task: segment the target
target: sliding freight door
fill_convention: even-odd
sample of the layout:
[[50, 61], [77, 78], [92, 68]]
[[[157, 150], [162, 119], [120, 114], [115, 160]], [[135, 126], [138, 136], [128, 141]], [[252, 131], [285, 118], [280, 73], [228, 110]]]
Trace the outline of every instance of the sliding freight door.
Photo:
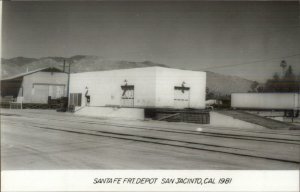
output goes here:
[[181, 109], [185, 108], [189, 108], [190, 98], [190, 88], [188, 87], [181, 87], [175, 86], [174, 89], [174, 107], [177, 108], [181, 108]]
[[121, 100], [121, 106], [126, 107], [134, 107], [134, 86], [132, 85], [124, 85], [126, 86], [121, 86], [122, 91]]

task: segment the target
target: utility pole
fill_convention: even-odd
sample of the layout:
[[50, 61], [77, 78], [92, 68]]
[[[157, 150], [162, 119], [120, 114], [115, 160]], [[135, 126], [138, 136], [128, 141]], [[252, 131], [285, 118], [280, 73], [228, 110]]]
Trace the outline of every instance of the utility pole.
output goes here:
[[63, 72], [65, 72], [65, 60], [64, 58], [63, 65]]
[[69, 108], [70, 98], [70, 92], [69, 94], [70, 88], [70, 72], [71, 62], [69, 62], [68, 75], [68, 80], [67, 91], [68, 103], [67, 107]]

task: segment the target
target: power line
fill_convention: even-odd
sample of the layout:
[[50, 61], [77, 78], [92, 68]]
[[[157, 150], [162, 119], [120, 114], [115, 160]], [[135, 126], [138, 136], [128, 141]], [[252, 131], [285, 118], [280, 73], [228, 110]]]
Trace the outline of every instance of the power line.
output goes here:
[[255, 61], [242, 63], [238, 64], [232, 64], [228, 65], [218, 66], [203, 68], [201, 70], [213, 69], [220, 68], [232, 67], [234, 66], [247, 65], [252, 64], [259, 63], [271, 60], [282, 59], [291, 57], [300, 56], [300, 52], [299, 54], [289, 55], [281, 57], [271, 58], [268, 59]]

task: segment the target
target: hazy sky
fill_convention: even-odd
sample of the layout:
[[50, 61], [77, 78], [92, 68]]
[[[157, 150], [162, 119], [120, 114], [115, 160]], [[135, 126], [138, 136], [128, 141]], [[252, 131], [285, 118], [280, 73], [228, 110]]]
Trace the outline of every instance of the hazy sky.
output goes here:
[[[270, 76], [275, 72], [280, 72], [279, 65], [284, 56], [299, 55], [285, 58], [288, 64], [292, 65], [296, 73], [300, 73], [300, 26], [299, 5], [297, 1], [293, 2], [159, 2], [154, 2], [3, 2], [2, 58], [10, 58], [18, 56], [32, 57], [63, 56], [67, 57], [79, 54], [95, 55], [104, 57], [109, 59], [139, 61], [149, 60], [167, 65], [171, 67], [199, 70], [208, 70], [262, 81]], [[222, 68], [217, 67], [236, 64], [248, 64]], [[264, 62], [251, 63], [258, 61]]]

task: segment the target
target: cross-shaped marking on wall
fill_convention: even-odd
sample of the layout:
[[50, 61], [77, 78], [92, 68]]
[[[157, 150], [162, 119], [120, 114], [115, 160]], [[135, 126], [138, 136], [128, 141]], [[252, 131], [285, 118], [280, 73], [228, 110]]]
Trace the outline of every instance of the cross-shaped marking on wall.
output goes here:
[[121, 86], [121, 88], [123, 91], [122, 96], [126, 96], [125, 95], [128, 89], [129, 90], [133, 90], [134, 88], [134, 86], [132, 85], [128, 85], [127, 82], [128, 82], [125, 78], [124, 83], [125, 81], [125, 85]]
[[185, 87], [186, 82], [185, 84], [184, 80], [181, 85], [182, 86], [177, 86], [173, 87], [176, 89], [174, 90], [180, 90], [183, 94], [186, 90], [187, 91], [191, 89], [189, 87]]
[[122, 96], [125, 96], [127, 89], [128, 91], [127, 86], [127, 80], [126, 79], [124, 80], [125, 84], [122, 88], [123, 89], [123, 93]]

